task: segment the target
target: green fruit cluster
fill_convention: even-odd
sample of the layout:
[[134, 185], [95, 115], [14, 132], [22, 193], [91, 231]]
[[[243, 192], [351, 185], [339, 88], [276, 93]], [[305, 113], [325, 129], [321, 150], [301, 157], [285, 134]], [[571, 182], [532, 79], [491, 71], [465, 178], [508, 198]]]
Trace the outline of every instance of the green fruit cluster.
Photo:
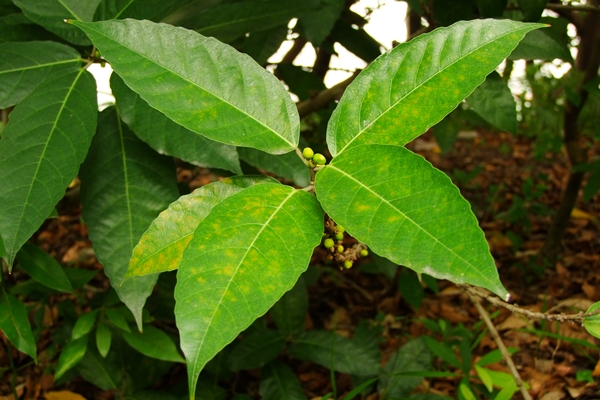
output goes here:
[[309, 165], [312, 169], [314, 166], [325, 165], [326, 163], [326, 157], [319, 153], [314, 153], [314, 151], [309, 147], [307, 147], [303, 149], [302, 154], [305, 159], [309, 161]]

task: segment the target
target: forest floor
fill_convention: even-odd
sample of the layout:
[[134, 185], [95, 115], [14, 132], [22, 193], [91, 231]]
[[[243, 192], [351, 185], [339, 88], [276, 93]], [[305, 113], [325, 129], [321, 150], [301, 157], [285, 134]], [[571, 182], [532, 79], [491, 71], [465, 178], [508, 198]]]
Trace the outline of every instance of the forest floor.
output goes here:
[[[543, 243], [553, 210], [557, 208], [569, 169], [565, 154], [554, 154], [534, 160], [532, 143], [527, 139], [501, 133], [477, 132], [460, 139], [448, 154], [441, 154], [432, 136], [426, 134], [409, 145], [411, 149], [424, 156], [435, 166], [448, 173], [471, 203], [489, 242], [502, 282], [511, 294], [511, 302], [529, 310], [573, 313], [586, 309], [600, 298], [600, 195], [588, 202], [578, 201], [563, 241], [564, 250], [556, 267], [541, 269], [533, 260]], [[419, 307], [413, 307], [398, 288], [399, 272], [391, 280], [383, 275], [360, 272], [371, 261], [368, 257], [358, 261], [352, 269], [321, 274], [317, 283], [309, 287], [309, 314], [306, 321], [306, 329], [335, 329], [339, 334], [350, 337], [360, 320], [368, 319], [380, 325], [382, 333], [379, 345], [382, 353], [382, 363], [409, 339], [425, 334], [434, 335], [423, 321], [446, 321], [448, 326], [463, 325], [475, 331], [481, 316], [462, 289], [446, 281], [439, 281], [439, 293], [427, 289]], [[513, 359], [533, 398], [540, 400], [578, 399], [583, 400], [600, 399], [600, 343], [577, 324], [532, 321], [504, 309], [485, 304], [506, 346], [519, 348]], [[36, 244], [64, 263], [87, 269], [100, 269], [91, 249], [86, 230], [80, 219], [80, 206], [67, 202], [61, 216], [45, 224], [36, 237]], [[23, 398], [78, 399], [64, 393], [79, 393], [87, 399], [114, 399], [114, 391], [102, 391], [78, 377], [58, 387], [52, 382], [54, 365], [34, 366], [27, 357], [14, 351], [15, 363], [21, 367], [16, 383]], [[288, 359], [308, 398], [318, 398], [332, 389], [329, 369], [311, 363]], [[454, 378], [427, 378], [420, 388], [457, 398], [458, 381]], [[258, 371], [243, 371], [236, 381], [235, 391], [257, 397]], [[218, 178], [205, 170], [194, 171], [181, 171], [180, 175], [195, 188]], [[52, 340], [52, 331], [61, 323], [48, 316], [47, 327], [38, 339], [38, 353], [42, 353]], [[103, 273], [98, 273], [87, 286], [95, 289], [82, 295], [89, 298], [108, 289], [109, 283]], [[491, 337], [485, 334], [473, 350], [473, 360], [477, 359], [497, 347]], [[0, 383], [0, 399], [12, 399], [9, 371], [4, 370]], [[352, 388], [349, 376], [337, 374], [337, 393], [346, 393]], [[8, 366], [6, 339], [0, 336], [0, 366]], [[177, 367], [169, 373], [168, 382], [186, 379], [185, 368]], [[313, 265], [326, 264], [324, 249], [318, 247], [313, 257]], [[44, 397], [44, 393], [63, 390], [63, 397]], [[493, 368], [508, 372], [505, 363], [496, 363]], [[600, 157], [600, 148], [594, 148], [595, 158]], [[365, 399], [376, 400], [378, 395], [369, 395]]]

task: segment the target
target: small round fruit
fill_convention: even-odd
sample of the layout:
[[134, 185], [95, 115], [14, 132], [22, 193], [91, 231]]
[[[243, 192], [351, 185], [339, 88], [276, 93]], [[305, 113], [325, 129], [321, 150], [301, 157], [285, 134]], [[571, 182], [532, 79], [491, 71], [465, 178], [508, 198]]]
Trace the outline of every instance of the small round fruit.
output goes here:
[[333, 239], [329, 238], [328, 238], [324, 240], [324, 247], [328, 249], [329, 249], [333, 248], [335, 243], [334, 243]]
[[314, 154], [314, 151], [309, 147], [305, 147], [307, 148], [304, 148], [302, 153], [305, 158], [309, 160], [313, 158]]
[[345, 233], [343, 232], [345, 232], [345, 228], [343, 226], [339, 225], [337, 225], [336, 228], [337, 232]]
[[353, 262], [349, 260], [346, 260], [344, 263], [344, 267], [347, 269], [349, 269], [353, 266]]
[[343, 240], [344, 236], [344, 233], [338, 231], [335, 236], [336, 239], [339, 240]]
[[342, 245], [338, 245], [336, 249], [337, 252], [339, 253], [343, 253], [344, 251], [344, 247]]
[[314, 162], [318, 165], [325, 165], [326, 163], [326, 157], [319, 153], [315, 153], [312, 158]]
[[363, 249], [360, 251], [360, 255], [364, 257], [368, 256], [369, 254], [369, 253], [367, 249]]

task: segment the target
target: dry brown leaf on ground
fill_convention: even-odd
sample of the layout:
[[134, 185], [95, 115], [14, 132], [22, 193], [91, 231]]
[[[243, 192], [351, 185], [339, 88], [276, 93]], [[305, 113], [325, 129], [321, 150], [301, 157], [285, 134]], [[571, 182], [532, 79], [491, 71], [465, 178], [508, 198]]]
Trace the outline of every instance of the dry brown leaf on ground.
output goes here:
[[86, 398], [76, 393], [66, 390], [62, 391], [59, 391], [49, 392], [45, 394], [45, 399], [48, 400], [86, 400]]

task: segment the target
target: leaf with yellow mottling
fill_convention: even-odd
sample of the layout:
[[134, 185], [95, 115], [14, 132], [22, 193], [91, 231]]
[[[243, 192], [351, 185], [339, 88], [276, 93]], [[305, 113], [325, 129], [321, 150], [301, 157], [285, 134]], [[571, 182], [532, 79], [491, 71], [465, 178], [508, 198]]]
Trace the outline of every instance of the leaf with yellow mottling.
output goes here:
[[[344, 226], [349, 234], [368, 245], [374, 252], [397, 263], [438, 278], [485, 287], [503, 298], [507, 298], [507, 292], [499, 280], [497, 270], [488, 245], [468, 202], [464, 199], [448, 177], [421, 157], [400, 146], [384, 145], [362, 145], [347, 150], [317, 173], [315, 183], [317, 197], [326, 212], [338, 223]], [[332, 200], [332, 193], [336, 198]]]
[[401, 44], [391, 51], [380, 56], [360, 74], [346, 90], [330, 119], [327, 132], [328, 148], [333, 156], [361, 144], [383, 144], [404, 145], [434, 125], [450, 112], [480, 84], [511, 52], [529, 31], [546, 26], [542, 24], [527, 24], [510, 20], [488, 20], [461, 21], [449, 27], [437, 29], [428, 34], [420, 35], [409, 42]]
[[245, 188], [261, 182], [277, 182], [273, 179], [263, 176], [236, 176], [203, 186], [188, 195], [182, 196], [174, 202], [153, 221], [134, 249], [127, 273], [124, 277], [140, 276], [174, 270], [178, 268], [185, 249], [192, 238], [197, 227], [206, 217], [211, 212], [212, 208], [228, 197], [240, 191]]
[[273, 183], [261, 183], [242, 190], [222, 201], [197, 227], [181, 261], [177, 275], [175, 316], [181, 339], [181, 346], [188, 363], [189, 392], [194, 393], [199, 374], [206, 363], [258, 317], [264, 314], [286, 291], [290, 290], [302, 272], [306, 270], [314, 248], [319, 244], [323, 230], [323, 211], [315, 197], [304, 191]]

